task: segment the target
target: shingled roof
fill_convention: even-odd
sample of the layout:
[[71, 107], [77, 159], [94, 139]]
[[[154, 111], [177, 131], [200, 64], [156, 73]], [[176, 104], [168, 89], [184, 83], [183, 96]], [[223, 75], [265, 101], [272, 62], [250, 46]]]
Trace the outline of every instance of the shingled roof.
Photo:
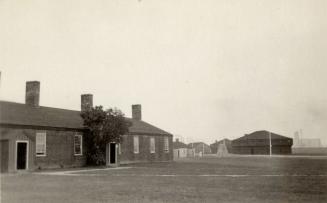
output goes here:
[[[77, 129], [81, 130], [84, 129], [83, 121], [80, 115], [80, 111], [69, 110], [42, 106], [36, 107], [32, 107], [24, 104], [5, 101], [0, 101], [0, 124], [28, 126], [47, 127]], [[152, 125], [143, 121], [130, 118], [126, 118], [127, 121], [131, 122], [132, 125], [128, 128], [130, 133], [148, 134], [159, 135], [171, 135], [171, 134]]]

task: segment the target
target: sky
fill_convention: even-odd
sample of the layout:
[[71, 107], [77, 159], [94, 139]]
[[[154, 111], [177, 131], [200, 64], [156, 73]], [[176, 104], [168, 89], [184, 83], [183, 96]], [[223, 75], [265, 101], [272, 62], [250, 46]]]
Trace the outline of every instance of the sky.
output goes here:
[[167, 0], [120, 0], [70, 1], [62, 0], [52, 1], [42, 0], [36, 1], [0, 0], [0, 44], [1, 100], [25, 103], [25, 81], [36, 80], [41, 81], [40, 105], [60, 108], [80, 110], [80, 94], [89, 93], [94, 94], [94, 105], [101, 105], [106, 108], [117, 107], [130, 117], [132, 104], [141, 104], [143, 120], [168, 131], [186, 142], [203, 141], [209, 144], [224, 138], [234, 139], [257, 130], [267, 130], [286, 136], [293, 137], [295, 131], [302, 129], [304, 138], [320, 138], [327, 145], [327, 41], [327, 1], [323, 0]]

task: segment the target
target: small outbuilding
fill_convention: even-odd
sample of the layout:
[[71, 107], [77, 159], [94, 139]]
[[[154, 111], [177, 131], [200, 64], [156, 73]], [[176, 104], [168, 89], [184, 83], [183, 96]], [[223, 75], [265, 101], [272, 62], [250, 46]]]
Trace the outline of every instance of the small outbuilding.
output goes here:
[[269, 132], [265, 130], [261, 130], [263, 131], [256, 131], [250, 134], [247, 134], [237, 139], [233, 140], [232, 141], [231, 146], [232, 144], [232, 153], [237, 154], [270, 154], [270, 142], [271, 144], [271, 150], [272, 154], [289, 154], [293, 153], [291, 148], [293, 143], [293, 139], [288, 137]]
[[179, 141], [179, 139], [176, 139], [175, 143], [174, 141], [173, 144], [174, 154], [174, 158], [184, 158], [188, 157], [193, 156], [192, 149], [191, 149], [184, 143]]

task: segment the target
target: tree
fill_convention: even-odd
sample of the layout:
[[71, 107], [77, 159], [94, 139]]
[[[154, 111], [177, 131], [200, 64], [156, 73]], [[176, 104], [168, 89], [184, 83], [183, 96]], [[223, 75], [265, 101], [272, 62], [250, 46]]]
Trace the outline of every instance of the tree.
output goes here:
[[111, 142], [120, 143], [122, 135], [128, 133], [128, 128], [130, 124], [126, 120], [122, 112], [116, 108], [110, 108], [104, 111], [102, 106], [96, 106], [89, 109], [85, 110], [81, 112], [81, 116], [83, 119], [86, 130], [84, 141], [87, 148], [86, 153], [87, 163], [91, 165], [104, 165], [106, 162], [106, 155], [105, 157], [106, 149], [106, 145]]

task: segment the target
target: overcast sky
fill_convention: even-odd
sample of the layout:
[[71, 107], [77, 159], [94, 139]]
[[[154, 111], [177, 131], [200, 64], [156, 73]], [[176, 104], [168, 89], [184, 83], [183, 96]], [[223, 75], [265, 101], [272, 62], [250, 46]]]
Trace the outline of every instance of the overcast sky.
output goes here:
[[294, 131], [302, 129], [304, 137], [313, 138], [322, 138], [327, 145], [327, 1], [321, 0], [246, 0], [140, 0], [64, 1], [0, 0], [0, 47], [1, 99], [16, 102], [24, 102], [25, 94], [25, 82], [29, 80], [37, 80], [41, 82], [40, 105], [79, 110], [81, 93], [90, 93], [94, 94], [94, 104], [106, 107], [117, 107], [130, 117], [132, 104], [142, 104], [143, 119], [167, 131], [184, 138], [186, 142], [193, 141], [203, 141], [210, 143], [223, 138], [236, 138], [253, 131], [264, 129], [287, 136], [293, 137]]

